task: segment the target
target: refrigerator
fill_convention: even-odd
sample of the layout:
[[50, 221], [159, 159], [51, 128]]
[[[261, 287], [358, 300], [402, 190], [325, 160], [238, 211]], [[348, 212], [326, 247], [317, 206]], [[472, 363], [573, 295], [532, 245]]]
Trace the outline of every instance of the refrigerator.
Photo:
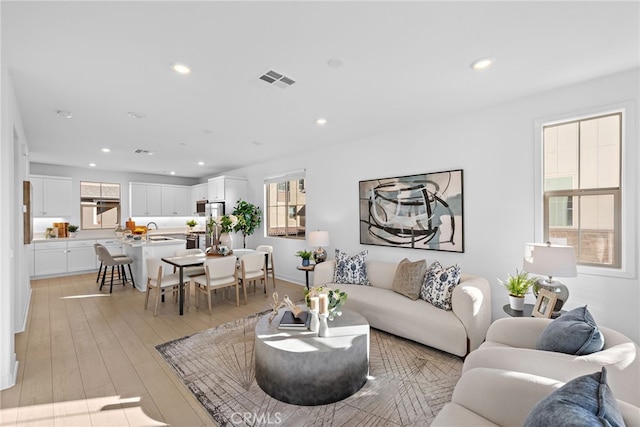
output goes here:
[[[220, 216], [225, 215], [225, 202], [208, 202], [205, 206], [205, 216], [206, 220], [205, 224], [208, 223], [210, 218], [216, 218]], [[205, 247], [213, 246], [213, 242], [211, 242], [211, 236], [207, 233], [205, 233]]]

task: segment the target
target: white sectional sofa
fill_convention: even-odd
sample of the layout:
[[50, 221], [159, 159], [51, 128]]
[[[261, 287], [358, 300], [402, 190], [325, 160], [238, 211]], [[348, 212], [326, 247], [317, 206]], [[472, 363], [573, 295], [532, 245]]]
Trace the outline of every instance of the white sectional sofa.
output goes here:
[[356, 311], [366, 318], [371, 327], [427, 345], [455, 355], [463, 357], [476, 348], [484, 341], [487, 330], [491, 322], [491, 296], [490, 285], [486, 279], [468, 274], [462, 274], [460, 282], [454, 289], [452, 297], [452, 310], [442, 310], [419, 298], [414, 301], [392, 290], [392, 286], [398, 263], [366, 260], [367, 275], [371, 286], [333, 283], [335, 266], [335, 259], [315, 265], [313, 286], [327, 286], [347, 292], [348, 297], [344, 308]]

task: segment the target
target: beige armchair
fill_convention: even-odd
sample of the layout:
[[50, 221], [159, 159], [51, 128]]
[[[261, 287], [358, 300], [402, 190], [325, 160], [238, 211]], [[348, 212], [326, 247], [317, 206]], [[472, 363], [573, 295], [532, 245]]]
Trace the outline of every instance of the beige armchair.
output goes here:
[[536, 342], [546, 327], [553, 320], [540, 318], [503, 318], [492, 323], [487, 332], [486, 340], [479, 348], [468, 355], [463, 366], [463, 373], [478, 367], [495, 368], [537, 375], [565, 382], [582, 375], [590, 374], [601, 369], [602, 366], [607, 367], [609, 384], [616, 398], [640, 407], [640, 347], [624, 335], [614, 330], [598, 326], [605, 339], [605, 345], [603, 350], [583, 356], [578, 356], [556, 352], [536, 350]]

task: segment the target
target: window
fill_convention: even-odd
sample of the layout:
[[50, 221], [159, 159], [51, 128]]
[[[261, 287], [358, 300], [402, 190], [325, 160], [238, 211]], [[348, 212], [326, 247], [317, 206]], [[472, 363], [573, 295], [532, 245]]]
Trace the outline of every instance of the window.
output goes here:
[[306, 196], [304, 171], [300, 171], [271, 177], [265, 179], [266, 213], [266, 236], [279, 237], [298, 239], [305, 239], [306, 211]]
[[543, 150], [543, 190], [544, 194], [543, 213], [544, 240], [574, 246], [578, 264], [603, 267], [620, 268], [622, 259], [621, 184], [622, 112], [609, 114], [542, 126]]
[[80, 185], [81, 211], [81, 229], [87, 230], [96, 229], [114, 229], [116, 225], [120, 223], [120, 184], [81, 181]]

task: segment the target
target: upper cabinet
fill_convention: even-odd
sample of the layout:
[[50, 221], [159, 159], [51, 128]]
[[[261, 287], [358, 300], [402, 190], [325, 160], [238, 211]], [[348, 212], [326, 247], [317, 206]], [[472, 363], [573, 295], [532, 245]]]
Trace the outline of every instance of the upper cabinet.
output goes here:
[[189, 187], [181, 186], [169, 186], [163, 185], [161, 188], [161, 212], [162, 216], [188, 216], [191, 212], [190, 206], [188, 205], [190, 198], [190, 191]]
[[196, 206], [199, 201], [208, 201], [208, 184], [206, 183], [195, 185], [190, 187], [190, 204], [189, 209], [191, 215], [197, 215]]
[[162, 186], [156, 184], [134, 183], [130, 183], [129, 193], [130, 201], [130, 217], [151, 216], [162, 216]]
[[34, 217], [71, 217], [73, 208], [72, 199], [72, 179], [65, 177], [55, 177], [31, 175], [30, 179], [32, 186], [32, 211]]
[[247, 187], [247, 182], [246, 178], [233, 177], [227, 176], [219, 176], [208, 180], [208, 200], [213, 202], [218, 201], [224, 201], [227, 207], [226, 209], [230, 214], [239, 199], [246, 199]]

